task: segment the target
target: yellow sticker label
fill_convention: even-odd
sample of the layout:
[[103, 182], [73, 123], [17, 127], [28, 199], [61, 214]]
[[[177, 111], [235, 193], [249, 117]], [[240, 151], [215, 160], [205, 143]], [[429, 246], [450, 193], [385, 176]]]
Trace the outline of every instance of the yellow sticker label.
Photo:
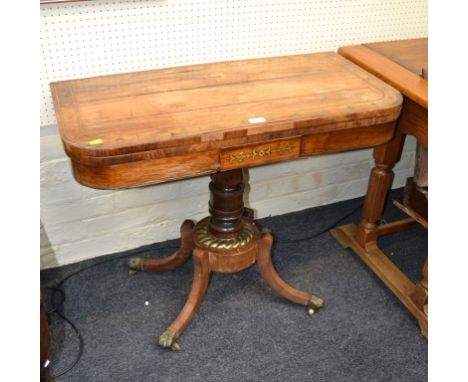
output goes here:
[[99, 138], [91, 140], [88, 143], [91, 145], [98, 145], [103, 143], [103, 140]]

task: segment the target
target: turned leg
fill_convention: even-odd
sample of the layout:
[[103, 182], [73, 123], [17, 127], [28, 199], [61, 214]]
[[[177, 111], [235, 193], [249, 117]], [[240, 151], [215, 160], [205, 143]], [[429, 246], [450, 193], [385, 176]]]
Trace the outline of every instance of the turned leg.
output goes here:
[[257, 257], [257, 263], [262, 277], [268, 285], [278, 294], [289, 301], [307, 306], [309, 315], [314, 314], [317, 309], [322, 307], [324, 302], [321, 298], [295, 288], [286, 283], [277, 273], [272, 263], [271, 256], [271, 250], [273, 239], [272, 235], [268, 233], [263, 233], [262, 237], [259, 242], [259, 251]]
[[180, 347], [176, 341], [188, 326], [197, 312], [200, 306], [207, 289], [209, 283], [210, 273], [208, 255], [208, 253], [201, 249], [195, 248], [193, 253], [194, 273], [192, 288], [185, 305], [182, 310], [166, 331], [161, 334], [158, 342], [161, 347], [166, 348], [170, 348], [174, 350], [180, 350]]
[[386, 199], [387, 193], [392, 183], [394, 174], [392, 170], [395, 163], [400, 159], [405, 137], [401, 132], [397, 129], [392, 140], [386, 144], [375, 148], [374, 152], [375, 166], [371, 172], [362, 215], [363, 219], [356, 231], [356, 241], [367, 251], [376, 248], [377, 244], [378, 228], [378, 221], [382, 215]]
[[425, 148], [418, 142], [416, 147], [415, 162], [414, 176], [407, 179], [407, 180], [404, 192], [403, 201], [404, 206], [415, 212], [427, 222], [428, 218], [428, 150]]
[[129, 273], [134, 275], [137, 271], [158, 272], [169, 271], [180, 267], [188, 261], [192, 253], [194, 247], [193, 244], [192, 234], [194, 223], [189, 220], [185, 220], [180, 228], [181, 236], [181, 245], [179, 250], [171, 256], [161, 259], [146, 259], [139, 257], [133, 257], [129, 259]]

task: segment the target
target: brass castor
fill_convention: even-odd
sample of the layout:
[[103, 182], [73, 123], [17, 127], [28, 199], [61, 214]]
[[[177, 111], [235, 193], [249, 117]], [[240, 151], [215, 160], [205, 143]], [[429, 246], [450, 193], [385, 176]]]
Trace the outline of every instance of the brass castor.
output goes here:
[[309, 299], [307, 305], [307, 312], [309, 316], [311, 316], [315, 314], [317, 309], [322, 308], [324, 304], [324, 301], [320, 298], [311, 294], [309, 297]]
[[160, 336], [158, 340], [158, 345], [163, 348], [170, 348], [171, 350], [178, 351], [182, 348], [180, 346], [176, 341], [178, 337], [177, 333], [172, 331], [169, 329], [165, 330]]
[[128, 264], [128, 274], [131, 276], [135, 275], [138, 271], [142, 271], [143, 269], [143, 265], [144, 259], [140, 257], [133, 257], [129, 259]]

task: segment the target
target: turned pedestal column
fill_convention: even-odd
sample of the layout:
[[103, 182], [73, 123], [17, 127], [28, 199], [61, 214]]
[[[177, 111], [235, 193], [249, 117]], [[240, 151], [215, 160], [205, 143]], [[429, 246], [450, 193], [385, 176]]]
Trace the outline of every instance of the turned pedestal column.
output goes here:
[[158, 342], [161, 347], [179, 350], [180, 346], [176, 341], [188, 326], [199, 308], [208, 287], [211, 272], [232, 273], [242, 271], [257, 262], [262, 277], [269, 286], [279, 295], [293, 302], [306, 306], [310, 316], [323, 305], [323, 300], [311, 294], [294, 288], [285, 282], [277, 273], [271, 261], [271, 250], [273, 238], [269, 232], [260, 233], [253, 219], [253, 211], [243, 206], [243, 174], [241, 168], [217, 173], [211, 175], [209, 208], [210, 216], [202, 220], [195, 225], [188, 220], [183, 223], [181, 229], [181, 248], [173, 255], [163, 260], [145, 259], [136, 257], [129, 260], [129, 268], [132, 273], [139, 271], [147, 271], [156, 272], [174, 269], [182, 265], [193, 255], [194, 271], [193, 285], [185, 305], [174, 321], [160, 336]]

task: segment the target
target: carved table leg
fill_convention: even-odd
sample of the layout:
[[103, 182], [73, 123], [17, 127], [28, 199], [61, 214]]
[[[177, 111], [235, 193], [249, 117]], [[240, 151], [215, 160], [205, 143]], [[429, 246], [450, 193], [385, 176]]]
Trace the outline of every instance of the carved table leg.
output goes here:
[[174, 350], [180, 350], [180, 346], [176, 342], [177, 338], [181, 335], [190, 323], [200, 306], [209, 284], [210, 273], [208, 257], [208, 253], [201, 249], [195, 248], [193, 253], [194, 273], [192, 288], [185, 305], [177, 317], [164, 333], [159, 338], [158, 344], [164, 348], [170, 348]]
[[272, 236], [265, 233], [261, 239], [258, 228], [253, 220], [253, 210], [244, 207], [243, 200], [243, 174], [241, 169], [235, 169], [211, 174], [209, 208], [210, 216], [202, 220], [195, 225], [189, 221], [184, 222], [181, 229], [182, 241], [181, 249], [172, 257], [162, 260], [149, 260], [138, 258], [130, 259], [130, 269], [156, 272], [173, 269], [182, 264], [188, 259], [193, 247], [194, 276], [192, 288], [185, 305], [177, 317], [167, 329], [159, 337], [158, 343], [161, 347], [176, 350], [180, 350], [180, 345], [176, 342], [191, 322], [200, 307], [208, 286], [211, 272], [232, 273], [242, 271], [257, 262], [262, 276], [273, 290], [283, 297], [293, 302], [307, 306], [310, 315], [323, 305], [323, 300], [317, 297], [294, 288], [287, 284], [276, 272], [271, 261]]
[[322, 307], [324, 303], [322, 299], [306, 292], [297, 289], [291, 286], [280, 277], [273, 266], [271, 256], [271, 250], [273, 239], [272, 235], [269, 233], [263, 233], [259, 245], [259, 251], [257, 257], [257, 263], [262, 277], [269, 286], [278, 294], [289, 301], [307, 306], [309, 315], [313, 315], [317, 309]]
[[395, 163], [400, 159], [405, 137], [401, 132], [397, 129], [393, 138], [389, 143], [375, 148], [374, 151], [375, 166], [371, 172], [362, 215], [363, 219], [356, 232], [356, 241], [367, 251], [377, 248], [378, 226], [377, 224], [382, 214], [386, 199], [387, 193], [391, 185], [394, 174], [392, 170]]
[[185, 220], [180, 228], [181, 236], [181, 245], [179, 250], [171, 256], [163, 259], [146, 259], [139, 257], [134, 257], [130, 258], [128, 263], [129, 267], [129, 273], [134, 275], [137, 271], [156, 272], [160, 272], [173, 270], [185, 264], [190, 258], [194, 247], [192, 237], [192, 232], [195, 224], [189, 220]]

